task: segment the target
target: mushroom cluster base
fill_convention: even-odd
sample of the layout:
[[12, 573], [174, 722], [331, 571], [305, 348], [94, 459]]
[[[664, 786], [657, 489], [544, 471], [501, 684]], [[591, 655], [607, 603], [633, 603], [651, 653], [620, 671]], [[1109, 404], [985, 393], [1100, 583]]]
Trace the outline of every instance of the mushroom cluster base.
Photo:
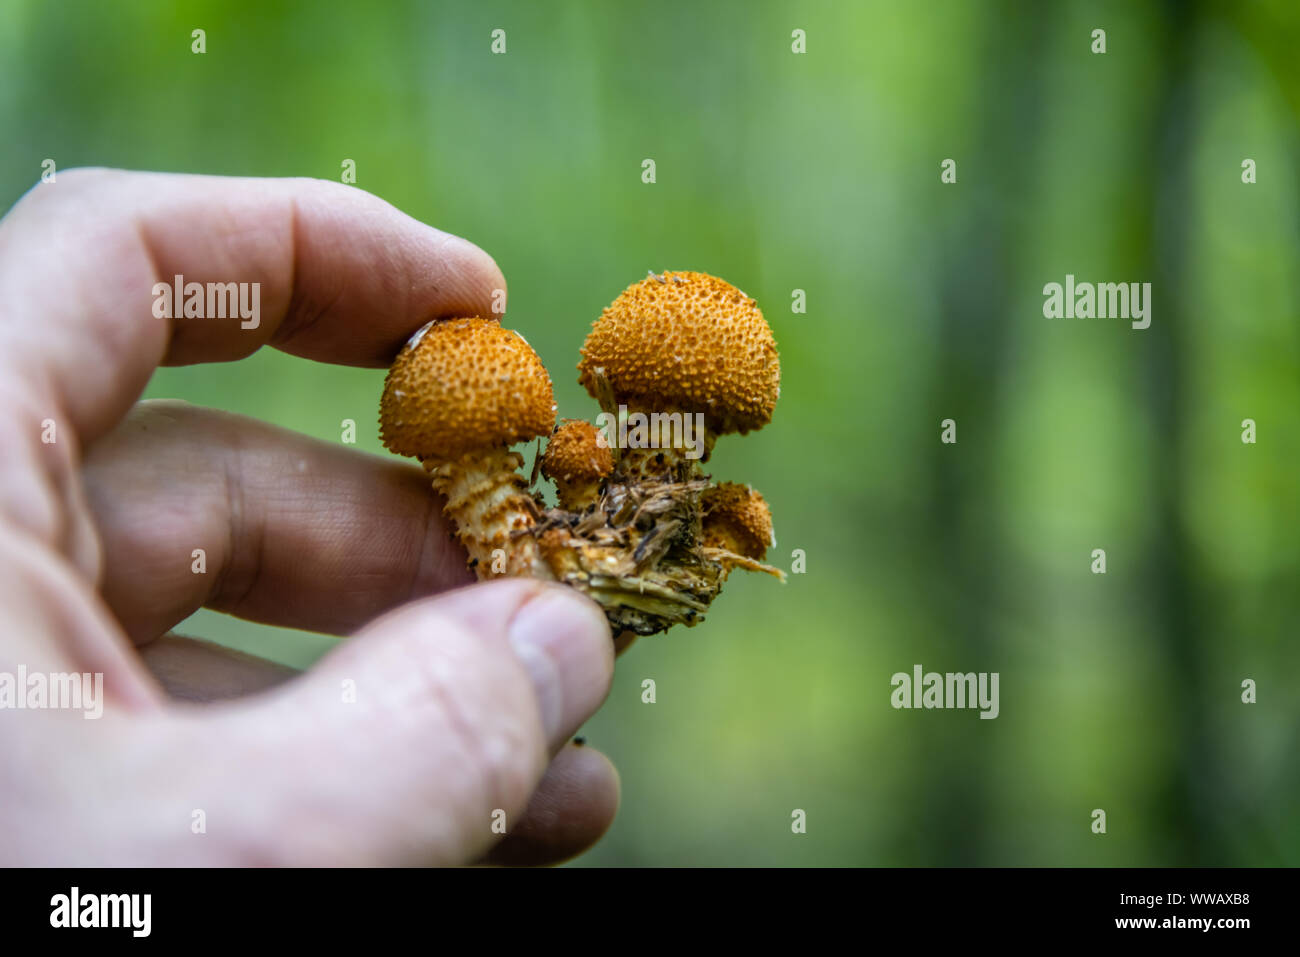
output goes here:
[[579, 590], [601, 605], [615, 632], [628, 631], [644, 636], [664, 631], [676, 624], [698, 625], [733, 567], [765, 572], [784, 580], [782, 571], [722, 548], [705, 548], [701, 532], [701, 496], [711, 483], [705, 478], [683, 481], [615, 474], [605, 481], [594, 506], [580, 513], [558, 508], [545, 509], [536, 527], [519, 536], [535, 540], [540, 558], [553, 578]]

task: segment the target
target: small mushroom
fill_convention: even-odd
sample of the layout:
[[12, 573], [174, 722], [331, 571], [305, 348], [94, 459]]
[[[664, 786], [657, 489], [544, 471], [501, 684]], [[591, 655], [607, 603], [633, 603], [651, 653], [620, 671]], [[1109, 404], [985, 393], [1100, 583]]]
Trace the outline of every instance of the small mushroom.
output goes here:
[[540, 461], [540, 472], [555, 483], [559, 505], [570, 512], [582, 513], [595, 506], [601, 482], [612, 473], [614, 466], [612, 453], [601, 431], [587, 421], [578, 419], [565, 419], [553, 434]]
[[[665, 272], [662, 279], [653, 275], [627, 288], [596, 320], [581, 351], [579, 381], [610, 415], [624, 405], [629, 415], [640, 412], [653, 421], [673, 423], [672, 415], [702, 416], [706, 434], [698, 437], [699, 460], [707, 459], [717, 435], [758, 429], [770, 421], [779, 393], [780, 371], [779, 358], [771, 330], [754, 300], [721, 279], [698, 272]], [[628, 449], [618, 467], [623, 474], [656, 474], [681, 478], [693, 471], [694, 441], [687, 439], [682, 429], [668, 448]]]
[[550, 378], [536, 353], [518, 333], [502, 328], [497, 321], [475, 317], [433, 321], [414, 335], [397, 357], [386, 378], [380, 411], [381, 438], [385, 446], [396, 453], [418, 458], [431, 474], [434, 488], [446, 495], [445, 514], [452, 519], [479, 578], [524, 574], [550, 578], [530, 533], [537, 521], [537, 507], [518, 471], [524, 460], [509, 446], [548, 434], [554, 425], [555, 405]]
[[[770, 510], [762, 495], [749, 486], [728, 482], [723, 482], [706, 489], [701, 498], [702, 514], [702, 545], [707, 549], [716, 549], [760, 563], [768, 550], [775, 542]], [[722, 556], [721, 561], [728, 569], [737, 563]]]

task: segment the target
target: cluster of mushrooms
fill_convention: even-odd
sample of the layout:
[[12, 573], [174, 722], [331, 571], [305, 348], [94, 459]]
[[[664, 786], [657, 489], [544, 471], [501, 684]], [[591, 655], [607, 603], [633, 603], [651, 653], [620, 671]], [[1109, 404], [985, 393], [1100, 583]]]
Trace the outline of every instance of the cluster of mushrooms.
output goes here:
[[[557, 424], [551, 379], [525, 338], [488, 317], [436, 319], [416, 333], [397, 356], [386, 378], [380, 409], [381, 438], [387, 449], [422, 461], [479, 579], [518, 575], [558, 581], [580, 590], [602, 606], [615, 633], [655, 634], [677, 623], [697, 624], [734, 568], [784, 575], [761, 561], [774, 541], [770, 512], [763, 497], [747, 485], [714, 481], [701, 469], [719, 435], [756, 430], [769, 422], [779, 393], [779, 358], [771, 331], [754, 299], [720, 279], [696, 272], [663, 272], [630, 286], [597, 319], [581, 351], [579, 381], [601, 406], [604, 428], [573, 418]], [[686, 443], [679, 428], [633, 429], [634, 441], [626, 441], [626, 422], [703, 423], [703, 434]], [[510, 446], [549, 436], [529, 478], [521, 473], [524, 458]], [[556, 486], [557, 504], [549, 508], [536, 488], [538, 470]]]

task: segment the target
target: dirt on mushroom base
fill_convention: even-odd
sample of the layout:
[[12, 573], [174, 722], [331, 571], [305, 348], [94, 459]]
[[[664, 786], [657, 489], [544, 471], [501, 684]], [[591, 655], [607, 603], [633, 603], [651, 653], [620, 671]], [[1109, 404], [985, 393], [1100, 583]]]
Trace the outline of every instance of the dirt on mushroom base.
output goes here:
[[705, 548], [701, 525], [701, 497], [711, 484], [708, 478], [679, 481], [623, 475], [617, 469], [604, 484], [594, 507], [579, 514], [559, 507], [546, 509], [536, 527], [523, 534], [534, 536], [541, 556], [557, 580], [578, 589], [601, 605], [616, 634], [626, 630], [645, 637], [679, 624], [690, 626], [700, 623], [733, 566], [769, 573], [784, 581], [784, 572], [723, 548]]

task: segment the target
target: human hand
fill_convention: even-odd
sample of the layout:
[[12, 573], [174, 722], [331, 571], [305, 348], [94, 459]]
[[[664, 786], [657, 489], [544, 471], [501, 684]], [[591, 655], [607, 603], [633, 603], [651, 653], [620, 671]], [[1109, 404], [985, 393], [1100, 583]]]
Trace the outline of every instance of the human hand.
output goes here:
[[[470, 243], [426, 227], [357, 188], [310, 180], [250, 180], [88, 170], [67, 172], [27, 194], [0, 224], [0, 676], [103, 673], [102, 717], [92, 721], [76, 710], [1, 710], [0, 862], [46, 865], [541, 863], [565, 858], [592, 844], [608, 827], [618, 803], [618, 776], [602, 754], [566, 743], [609, 692], [614, 650], [597, 606], [560, 586], [517, 580], [472, 585], [423, 471], [233, 415], [177, 403], [134, 403], [157, 365], [236, 360], [267, 344], [309, 360], [382, 367], [418, 327], [434, 316], [490, 314], [493, 292], [506, 286], [493, 260]], [[261, 622], [353, 636], [300, 677], [264, 661], [167, 632], [202, 605]], [[153, 286], [178, 274], [188, 282], [260, 282], [260, 320], [155, 317]], [[206, 550], [206, 574], [191, 571], [195, 548]], [[493, 827], [501, 812], [511, 833], [503, 841]]]

